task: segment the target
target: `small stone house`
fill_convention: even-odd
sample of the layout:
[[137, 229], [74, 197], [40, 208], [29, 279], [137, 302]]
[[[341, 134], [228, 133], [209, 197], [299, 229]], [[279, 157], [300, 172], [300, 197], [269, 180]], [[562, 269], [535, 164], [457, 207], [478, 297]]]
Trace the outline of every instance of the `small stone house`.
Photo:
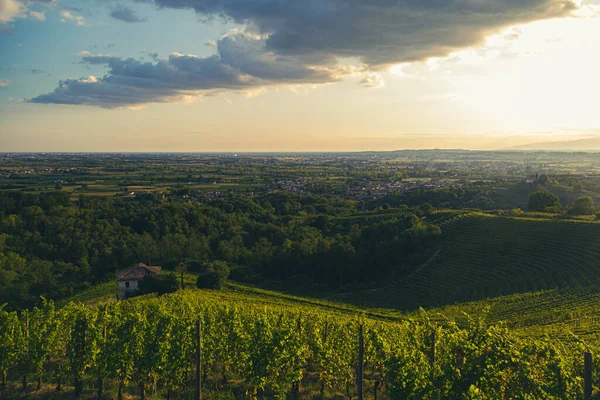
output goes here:
[[130, 268], [118, 271], [117, 274], [117, 279], [119, 287], [119, 299], [125, 299], [136, 295], [139, 291], [138, 284], [145, 276], [152, 275], [161, 275], [161, 266], [148, 266], [142, 263], [139, 263]]

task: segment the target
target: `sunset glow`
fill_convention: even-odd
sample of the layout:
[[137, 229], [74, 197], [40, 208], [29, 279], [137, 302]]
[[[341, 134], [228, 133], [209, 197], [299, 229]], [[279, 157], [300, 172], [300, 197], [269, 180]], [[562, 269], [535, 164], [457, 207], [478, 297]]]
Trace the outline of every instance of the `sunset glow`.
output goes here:
[[[600, 5], [589, 2], [535, 0], [516, 6], [508, 2], [455, 2], [456, 13], [438, 10], [425, 2], [411, 11], [391, 9], [381, 24], [368, 27], [369, 17], [385, 11], [358, 7], [351, 12], [337, 0], [323, 2], [318, 10], [307, 4], [304, 18], [315, 25], [301, 40], [276, 23], [236, 2], [227, 10], [212, 10], [201, 0], [185, 0], [176, 8], [165, 0], [107, 5], [99, 2], [0, 0], [0, 146], [5, 151], [250, 151], [383, 150], [444, 147], [501, 149], [530, 142], [595, 137], [600, 125], [596, 99], [600, 84], [596, 71], [600, 70]], [[356, 31], [331, 31], [317, 24], [335, 16], [355, 23]], [[423, 23], [441, 23], [438, 33], [411, 24], [409, 16], [420, 15]], [[289, 24], [298, 22], [290, 3], [290, 14], [284, 11], [276, 18]], [[461, 21], [463, 8], [477, 14], [468, 21]], [[490, 12], [500, 15], [492, 24], [487, 18]], [[322, 32], [323, 43], [310, 35]], [[459, 25], [469, 23], [468, 33]], [[213, 17], [222, 12], [227, 18]]]

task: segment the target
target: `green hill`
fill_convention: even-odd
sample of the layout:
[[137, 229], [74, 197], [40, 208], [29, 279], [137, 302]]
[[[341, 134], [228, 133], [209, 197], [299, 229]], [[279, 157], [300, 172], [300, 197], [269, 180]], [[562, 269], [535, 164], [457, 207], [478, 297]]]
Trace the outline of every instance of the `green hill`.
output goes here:
[[[337, 294], [305, 293], [303, 297], [231, 283], [219, 294], [223, 300], [232, 300], [243, 294], [243, 299], [258, 303], [315, 306], [337, 312], [364, 314], [372, 317], [390, 320], [398, 320], [421, 307], [454, 319], [464, 318], [463, 313], [479, 316], [485, 312], [487, 323], [506, 322], [508, 326], [527, 334], [590, 335], [600, 323], [600, 312], [596, 309], [600, 301], [600, 223], [591, 221], [556, 219], [548, 215], [527, 213], [525, 217], [509, 217], [478, 213], [447, 213], [432, 216], [442, 227], [442, 234], [436, 250], [428, 261], [418, 267], [409, 275], [371, 289]], [[105, 302], [113, 299], [117, 287], [110, 282], [92, 288], [70, 299], [87, 303]], [[190, 275], [187, 280], [187, 286], [193, 286], [195, 277]]]
[[472, 213], [442, 222], [442, 233], [437, 250], [430, 259], [407, 276], [395, 280], [382, 287], [337, 297], [340, 299], [373, 306], [403, 309], [429, 308], [514, 294], [555, 289], [575, 289], [600, 284], [600, 223], [591, 221], [532, 218], [505, 217], [479, 213]]
[[[548, 335], [554, 337], [569, 338], [573, 336], [585, 337], [598, 336], [597, 329], [600, 325], [600, 284], [585, 287], [543, 290], [534, 292], [521, 293], [427, 309], [428, 318], [441, 323], [448, 320], [454, 320], [465, 326], [470, 318], [483, 319], [486, 324], [495, 324], [502, 323], [521, 336], [532, 337], [542, 337]], [[284, 293], [247, 286], [230, 282], [220, 291], [191, 291], [201, 293], [204, 298], [224, 303], [241, 305], [248, 304], [270, 307], [301, 309], [308, 311], [320, 310], [341, 316], [363, 316], [383, 321], [401, 321], [407, 318], [419, 318], [419, 311], [407, 312], [393, 309], [361, 307], [345, 303], [290, 295]], [[89, 289], [72, 298], [59, 303], [60, 307], [71, 301], [80, 302], [92, 305], [114, 301], [115, 282], [107, 282]], [[190, 274], [189, 282], [194, 277]]]

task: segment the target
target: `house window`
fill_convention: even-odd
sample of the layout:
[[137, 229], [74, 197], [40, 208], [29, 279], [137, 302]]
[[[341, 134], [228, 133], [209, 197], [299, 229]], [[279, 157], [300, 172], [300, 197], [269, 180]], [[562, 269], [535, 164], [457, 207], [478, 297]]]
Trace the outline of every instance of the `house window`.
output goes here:
[[128, 281], [125, 282], [125, 287], [128, 288], [130, 287], [130, 282]]

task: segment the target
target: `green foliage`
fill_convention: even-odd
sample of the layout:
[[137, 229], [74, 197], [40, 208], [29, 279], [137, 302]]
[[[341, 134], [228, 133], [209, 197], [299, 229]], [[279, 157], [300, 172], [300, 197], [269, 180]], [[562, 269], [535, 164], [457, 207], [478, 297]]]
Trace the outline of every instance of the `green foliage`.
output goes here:
[[222, 261], [215, 261], [208, 263], [205, 267], [207, 271], [212, 271], [216, 273], [220, 278], [224, 280], [228, 278], [230, 273], [230, 268], [228, 264], [226, 262]]
[[[562, 345], [533, 341], [512, 336], [506, 328], [496, 326], [486, 327], [479, 321], [471, 321], [468, 327], [460, 328], [452, 323], [444, 328], [407, 322], [409, 335], [403, 337], [405, 345], [396, 348], [386, 362], [386, 372], [392, 398], [413, 399], [457, 398], [490, 399], [552, 399], [575, 398], [579, 396], [581, 380], [578, 376], [579, 358], [565, 353]], [[431, 346], [430, 334], [435, 331], [436, 360], [433, 369], [425, 350]]]
[[50, 357], [59, 354], [65, 338], [61, 333], [62, 317], [56, 313], [53, 301], [42, 300], [42, 307], [37, 307], [30, 311], [25, 311], [21, 317], [21, 332], [23, 332], [24, 344], [20, 358], [20, 372], [23, 374], [29, 374], [36, 375], [41, 383], [45, 364]]
[[16, 313], [10, 313], [5, 310], [5, 305], [0, 305], [0, 371], [5, 377], [8, 370], [15, 365], [21, 354], [23, 354], [25, 343], [23, 332], [21, 328], [20, 322]]
[[177, 280], [175, 276], [171, 274], [162, 274], [158, 275], [146, 275], [143, 279], [138, 282], [138, 286], [140, 294], [145, 294], [156, 293], [159, 295], [163, 295], [169, 293], [175, 292], [179, 287]]
[[425, 215], [430, 215], [433, 210], [433, 206], [429, 203], [424, 203], [419, 206], [419, 210]]
[[555, 194], [543, 189], [531, 194], [528, 199], [527, 206], [529, 211], [536, 211], [543, 212], [551, 209], [555, 211], [560, 209], [560, 200]]
[[96, 321], [99, 315], [95, 310], [89, 307], [76, 304], [70, 304], [67, 308], [70, 321], [70, 333], [68, 343], [68, 360], [66, 366], [66, 371], [72, 373], [76, 395], [80, 395], [83, 390], [83, 381], [86, 371], [95, 364], [98, 353], [101, 347], [98, 341], [101, 340], [100, 333], [96, 326]]
[[[317, 378], [325, 397], [355, 384], [358, 349], [359, 326], [364, 326], [366, 380], [380, 380], [386, 388], [382, 398], [399, 399], [540, 399], [582, 398], [581, 351], [586, 350], [600, 355], [597, 341], [538, 339], [520, 337], [505, 327], [485, 324], [483, 317], [460, 324], [448, 319], [442, 324], [433, 322], [426, 313], [393, 321], [362, 316], [357, 313], [289, 302], [260, 301], [260, 297], [236, 292], [225, 295], [216, 292], [187, 290], [156, 298], [136, 298], [105, 306], [92, 307], [70, 304], [55, 314], [57, 331], [69, 338], [66, 364], [75, 384], [91, 373], [108, 381], [118, 382], [121, 393], [129, 381], [134, 381], [140, 389], [156, 383], [181, 398], [193, 383], [185, 379], [194, 369], [195, 323], [200, 320], [202, 329], [202, 360], [204, 368], [210, 372], [208, 386], [219, 384], [223, 392], [231, 387], [227, 382], [235, 381], [242, 386], [247, 398], [257, 398], [261, 392], [270, 398], [287, 399], [296, 383]], [[8, 334], [12, 343], [19, 342], [20, 333], [17, 329]], [[433, 332], [435, 332], [435, 363], [430, 358]], [[21, 352], [16, 357], [19, 362], [33, 358]], [[32, 347], [41, 339], [30, 337]], [[52, 365], [46, 362], [43, 369], [51, 369]], [[7, 313], [13, 321], [17, 313]]]
[[184, 289], [185, 287], [184, 277], [185, 275], [189, 270], [189, 265], [186, 263], [180, 263], [176, 266], [175, 271], [180, 274], [181, 288]]
[[576, 199], [569, 209], [569, 214], [582, 215], [591, 215], [595, 214], [596, 210], [593, 198], [587, 196]]
[[207, 270], [199, 274], [196, 283], [196, 287], [202, 289], [221, 289], [223, 284], [224, 280], [221, 275], [217, 272], [212, 270]]
[[422, 307], [434, 307], [533, 291], [587, 287], [600, 283], [596, 261], [600, 258], [600, 247], [595, 239], [600, 233], [600, 225], [595, 221], [576, 221], [567, 216], [544, 214], [519, 213], [514, 216], [507, 217], [484, 214], [459, 215], [441, 222], [442, 233], [434, 239], [439, 249], [430, 252], [422, 262], [423, 267], [414, 269], [402, 275], [398, 272], [399, 279], [379, 287], [376, 291], [367, 290], [348, 296], [334, 297], [340, 301], [356, 300], [358, 304], [379, 307], [411, 309]]
[[180, 264], [187, 264], [191, 272], [202, 272], [204, 266], [216, 263], [214, 269], [222, 276], [228, 275], [224, 269], [243, 264], [244, 268], [232, 276], [245, 281], [285, 280], [293, 277], [307, 286], [316, 283], [334, 287], [348, 283], [374, 281], [385, 278], [393, 271], [405, 264], [406, 256], [427, 248], [440, 230], [426, 220], [418, 221], [411, 219], [411, 214], [423, 212], [406, 207], [356, 214], [356, 204], [340, 198], [275, 192], [252, 198], [232, 197], [217, 199], [211, 202], [151, 202], [87, 197], [73, 203], [60, 193], [44, 193], [26, 196], [18, 192], [0, 192], [0, 204], [6, 204], [0, 223], [0, 303], [8, 302], [11, 310], [38, 305], [40, 296], [58, 299], [68, 297], [97, 283], [114, 279], [115, 272], [141, 261], [181, 273]]
[[545, 174], [544, 174], [540, 176], [539, 177], [536, 181], [537, 184], [544, 185], [551, 183], [551, 181], [549, 177]]

